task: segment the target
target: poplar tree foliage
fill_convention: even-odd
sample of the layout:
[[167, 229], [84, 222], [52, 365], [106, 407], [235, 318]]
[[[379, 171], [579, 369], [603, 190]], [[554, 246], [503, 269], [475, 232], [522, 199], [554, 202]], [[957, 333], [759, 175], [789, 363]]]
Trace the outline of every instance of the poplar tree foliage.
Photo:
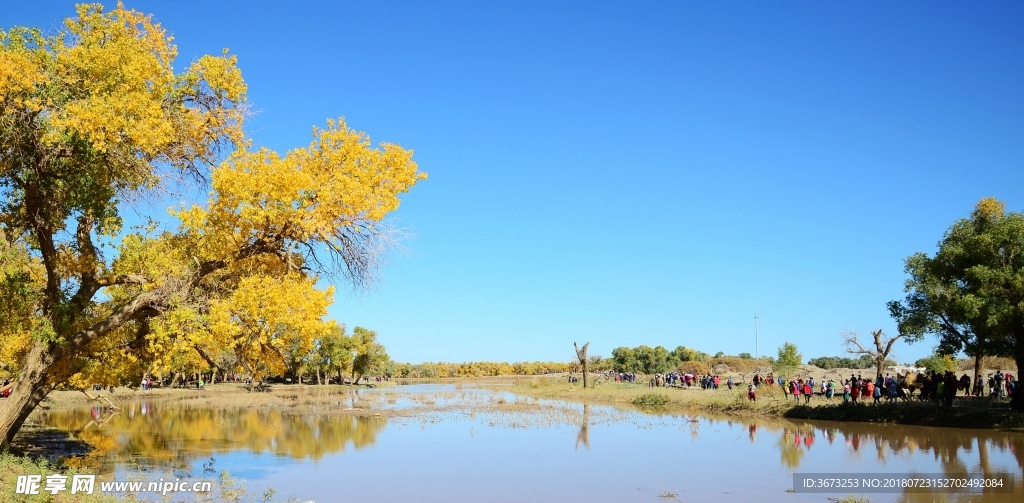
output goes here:
[[775, 366], [783, 375], [791, 372], [801, 365], [802, 361], [802, 355], [795, 344], [786, 341], [782, 346], [778, 348], [778, 358]]
[[663, 373], [668, 372], [678, 367], [683, 362], [705, 359], [709, 356], [691, 348], [680, 346], [671, 351], [660, 345], [653, 348], [646, 345], [641, 345], [634, 348], [622, 347], [615, 348], [612, 352], [613, 367], [616, 372], [634, 372], [648, 374]]
[[353, 380], [355, 384], [367, 374], [380, 373], [382, 366], [390, 360], [383, 345], [377, 342], [377, 332], [361, 327], [355, 327], [352, 337], [354, 348], [354, 355], [351, 365]]
[[954, 355], [962, 351], [971, 357], [1002, 356], [1014, 359], [1019, 369], [1024, 367], [1024, 249], [1024, 213], [1006, 212], [1004, 203], [992, 198], [984, 198], [978, 202], [969, 217], [957, 220], [945, 233], [934, 256], [919, 252], [906, 258], [905, 269], [909, 277], [905, 285], [905, 300], [889, 302], [889, 309], [901, 332], [908, 335], [910, 341], [921, 340], [927, 334], [938, 335], [937, 354]]
[[[7, 445], [34, 407], [58, 384], [83, 389], [95, 382], [115, 384], [138, 380], [144, 371], [222, 353], [231, 353], [242, 370], [259, 362], [272, 372], [284, 369], [283, 348], [305, 346], [335, 329], [324, 317], [333, 292], [315, 288], [321, 275], [334, 274], [359, 285], [370, 279], [389, 237], [378, 222], [399, 205], [399, 196], [423, 177], [409, 151], [391, 143], [372, 146], [368, 137], [338, 120], [313, 130], [311, 144], [282, 154], [252, 145], [243, 132], [247, 89], [235, 57], [227, 52], [199, 57], [175, 72], [176, 48], [167, 32], [148, 15], [118, 7], [107, 12], [99, 4], [87, 4], [53, 36], [31, 28], [0, 29], [0, 198], [0, 371], [17, 379], [11, 397], [0, 404], [0, 443]], [[209, 190], [208, 198], [170, 211], [181, 221], [177, 229], [123, 228], [122, 202], [164, 193], [176, 188]]]

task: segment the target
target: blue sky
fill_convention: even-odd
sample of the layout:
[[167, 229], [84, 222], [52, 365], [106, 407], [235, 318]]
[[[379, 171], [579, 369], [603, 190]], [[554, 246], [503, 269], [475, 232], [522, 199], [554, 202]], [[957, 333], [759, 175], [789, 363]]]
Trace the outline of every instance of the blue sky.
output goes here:
[[[391, 222], [415, 235], [384, 271], [372, 291], [350, 294], [343, 284], [331, 314], [342, 323], [376, 329], [393, 358], [400, 361], [569, 360], [573, 341], [591, 341], [591, 354], [607, 355], [618, 345], [684, 345], [708, 352], [755, 353], [753, 310], [759, 311], [759, 353], [772, 355], [785, 340], [796, 343], [806, 358], [841, 354], [840, 331], [895, 330], [884, 303], [903, 296], [903, 258], [917, 251], [933, 252], [945, 229], [986, 195], [1000, 198], [1012, 211], [1024, 211], [1024, 5], [1019, 2], [861, 2], [845, 5], [817, 2], [290, 2], [136, 2], [126, 6], [153, 14], [176, 37], [180, 64], [227, 47], [238, 56], [256, 114], [247, 127], [257, 143], [281, 150], [308, 144], [310, 128], [339, 115], [377, 141], [395, 142], [416, 151], [415, 160], [431, 176], [407, 194]], [[0, 9], [0, 25], [56, 26], [74, 12], [72, 1], [6, 2]], [[896, 347], [900, 361], [911, 361], [930, 352], [934, 339]]]

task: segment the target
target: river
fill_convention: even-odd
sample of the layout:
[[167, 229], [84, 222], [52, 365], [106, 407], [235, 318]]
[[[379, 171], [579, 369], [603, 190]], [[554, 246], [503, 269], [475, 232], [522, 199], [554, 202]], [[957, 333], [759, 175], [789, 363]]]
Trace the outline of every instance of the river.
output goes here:
[[713, 501], [824, 502], [828, 499], [867, 492], [861, 487], [831, 493], [794, 491], [794, 474], [821, 474], [867, 482], [868, 476], [969, 477], [1002, 481], [1003, 489], [872, 492], [865, 495], [873, 502], [949, 501], [1024, 502], [1024, 433], [857, 423], [799, 421], [660, 414], [579, 403], [532, 399], [499, 390], [451, 385], [417, 385], [347, 391], [338, 395], [334, 408], [360, 407], [360, 416], [314, 409], [296, 413], [277, 407], [219, 408], [195, 407], [185, 403], [130, 399], [118, 413], [91, 407], [47, 411], [38, 421], [68, 431], [94, 448], [90, 455], [69, 461], [83, 472], [121, 480], [213, 479], [225, 470], [252, 495], [274, 488], [276, 500], [438, 502], [467, 501], [709, 502]]

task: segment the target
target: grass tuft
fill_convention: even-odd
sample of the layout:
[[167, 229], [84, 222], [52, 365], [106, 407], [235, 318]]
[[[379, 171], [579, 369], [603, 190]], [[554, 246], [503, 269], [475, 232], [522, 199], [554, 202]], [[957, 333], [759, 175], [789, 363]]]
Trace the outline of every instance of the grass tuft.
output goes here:
[[669, 397], [661, 393], [645, 393], [634, 399], [632, 403], [639, 407], [662, 407], [669, 402]]
[[850, 495], [845, 497], [837, 498], [828, 498], [828, 500], [837, 503], [872, 503], [870, 499], [865, 496], [861, 495], [859, 496], [850, 494]]

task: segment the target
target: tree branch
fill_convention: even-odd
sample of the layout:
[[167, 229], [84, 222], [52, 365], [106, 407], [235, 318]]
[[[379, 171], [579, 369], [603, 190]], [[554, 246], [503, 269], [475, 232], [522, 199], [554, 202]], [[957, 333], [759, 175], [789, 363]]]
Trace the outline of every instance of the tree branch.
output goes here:
[[[865, 354], [872, 355], [875, 353], [864, 348], [859, 342], [857, 333], [853, 331], [848, 331], [843, 334], [843, 340], [847, 347], [847, 353], [856, 354]], [[855, 349], [850, 346], [855, 346]]]
[[142, 285], [152, 281], [149, 277], [142, 275], [128, 274], [126, 275], [119, 275], [100, 278], [96, 280], [96, 284], [100, 287], [106, 287], [118, 285], [126, 285], [130, 284], [135, 285]]
[[69, 323], [73, 325], [78, 317], [87, 310], [88, 305], [100, 287], [96, 280], [95, 273], [95, 267], [97, 260], [96, 251], [91, 239], [91, 233], [96, 219], [83, 214], [78, 219], [78, 224], [76, 230], [76, 240], [80, 257], [88, 262], [89, 269], [82, 271], [78, 289], [70, 301]]
[[159, 314], [164, 301], [162, 291], [151, 291], [140, 294], [127, 303], [116, 309], [104, 319], [90, 326], [71, 335], [68, 339], [68, 344], [55, 350], [62, 357], [68, 349], [76, 349], [84, 347], [93, 341], [131, 320], [139, 320]]

